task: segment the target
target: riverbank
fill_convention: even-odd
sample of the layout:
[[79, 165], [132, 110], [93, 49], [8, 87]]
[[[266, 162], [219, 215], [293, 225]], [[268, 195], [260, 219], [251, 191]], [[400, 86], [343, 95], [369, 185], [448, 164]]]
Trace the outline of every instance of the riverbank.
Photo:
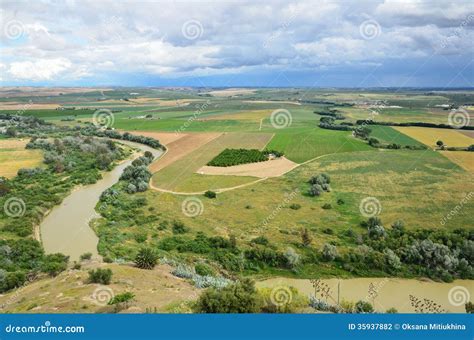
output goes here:
[[[80, 256], [85, 253], [91, 253], [94, 258], [100, 258], [97, 250], [98, 238], [89, 225], [90, 221], [100, 216], [95, 211], [95, 207], [103, 191], [118, 182], [123, 171], [127, 167], [140, 155], [134, 152], [134, 157], [130, 157], [125, 161], [118, 164], [109, 172], [104, 172], [102, 178], [94, 184], [77, 187], [57, 206], [50, 211], [40, 224], [40, 236], [46, 253], [62, 253], [69, 256], [71, 260], [78, 260]], [[141, 144], [128, 141], [121, 140], [116, 142], [141, 150], [141, 152], [150, 151], [156, 159], [164, 152]]]

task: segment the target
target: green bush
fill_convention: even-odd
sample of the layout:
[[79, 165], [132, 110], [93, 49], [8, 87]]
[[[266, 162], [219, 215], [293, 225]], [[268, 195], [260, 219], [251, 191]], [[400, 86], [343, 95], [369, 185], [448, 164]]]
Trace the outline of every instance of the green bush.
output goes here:
[[358, 301], [357, 301], [354, 307], [354, 312], [357, 313], [372, 313], [374, 312], [374, 308], [373, 307], [370, 303], [365, 301], [360, 300]]
[[90, 260], [92, 257], [92, 253], [88, 252], [86, 253], [85, 253], [80, 256], [80, 260], [82, 261], [83, 260]]
[[195, 306], [195, 311], [199, 313], [256, 313], [260, 312], [263, 305], [263, 300], [256, 290], [253, 281], [244, 278], [242, 281], [229, 285], [221, 289], [210, 288], [201, 294]]
[[42, 271], [49, 274], [51, 276], [55, 276], [59, 274], [61, 272], [67, 269], [67, 265], [68, 263], [69, 257], [59, 253], [55, 254], [50, 254], [45, 256], [42, 263], [41, 268]]
[[173, 222], [173, 226], [172, 228], [173, 234], [183, 234], [188, 232], [189, 230], [190, 229], [186, 227], [183, 222], [179, 221], [175, 221]]
[[111, 269], [103, 269], [99, 268], [95, 270], [91, 270], [87, 273], [89, 273], [88, 283], [98, 283], [106, 285], [110, 284], [111, 279], [113, 274]]
[[215, 272], [211, 267], [204, 263], [197, 263], [195, 266], [195, 272], [200, 275], [205, 276], [214, 276], [215, 274]]
[[213, 191], [208, 190], [208, 192], [207, 190], [204, 194], [205, 197], [212, 199], [217, 197], [217, 194]]

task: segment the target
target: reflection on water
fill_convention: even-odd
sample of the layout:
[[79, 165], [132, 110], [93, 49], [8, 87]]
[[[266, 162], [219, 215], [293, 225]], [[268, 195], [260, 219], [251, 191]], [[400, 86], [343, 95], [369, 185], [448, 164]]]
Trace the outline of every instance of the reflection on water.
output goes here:
[[[410, 279], [382, 278], [357, 278], [355, 279], [332, 279], [320, 280], [329, 286], [329, 293], [328, 302], [334, 304], [338, 301], [345, 300], [355, 302], [359, 300], [366, 300], [374, 305], [377, 312], [384, 312], [388, 309], [393, 307], [402, 313], [410, 313], [421, 312], [422, 306], [418, 306], [418, 310], [413, 306], [409, 296], [411, 295], [425, 304], [425, 299], [430, 300], [439, 305], [447, 312], [456, 313], [461, 313], [465, 312], [464, 303], [470, 300], [474, 297], [474, 280], [456, 280], [450, 283], [443, 283]], [[301, 293], [307, 295], [314, 295], [314, 288], [310, 280], [303, 279], [273, 278], [256, 283], [258, 287], [294, 286]], [[423, 312], [427, 312], [425, 307]]]
[[[44, 248], [47, 253], [55, 253], [59, 252], [69, 256], [71, 260], [78, 260], [81, 254], [88, 252], [92, 253], [94, 257], [98, 256], [97, 249], [98, 239], [95, 233], [89, 226], [89, 221], [99, 216], [95, 211], [95, 207], [103, 191], [110, 187], [118, 181], [122, 172], [127, 166], [131, 164], [132, 160], [128, 160], [115, 167], [112, 171], [103, 173], [103, 178], [94, 184], [80, 187], [73, 191], [69, 196], [65, 198], [61, 204], [53, 208], [40, 225], [41, 237]], [[146, 151], [151, 151], [156, 158], [163, 152], [144, 145], [127, 141], [121, 141], [119, 142]]]

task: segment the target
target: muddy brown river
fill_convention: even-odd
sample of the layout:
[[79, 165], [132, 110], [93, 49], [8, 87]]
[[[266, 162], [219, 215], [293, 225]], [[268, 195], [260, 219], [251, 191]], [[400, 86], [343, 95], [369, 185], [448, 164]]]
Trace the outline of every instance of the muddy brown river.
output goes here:
[[[474, 280], [456, 280], [450, 283], [443, 283], [410, 279], [386, 278], [357, 278], [353, 279], [327, 279], [322, 281], [330, 287], [330, 295], [327, 301], [333, 304], [337, 303], [338, 296], [339, 294], [339, 301], [345, 300], [355, 302], [359, 300], [366, 300], [374, 305], [375, 310], [379, 312], [384, 312], [388, 309], [394, 307], [401, 313], [410, 313], [421, 312], [415, 309], [410, 299], [410, 294], [424, 303], [424, 299], [428, 299], [440, 305], [442, 309], [449, 313], [465, 313], [464, 303], [474, 298]], [[270, 287], [270, 288], [291, 286], [295, 288], [303, 295], [314, 295], [314, 289], [312, 284], [309, 280], [303, 279], [274, 278], [257, 282], [257, 287]], [[377, 295], [374, 300], [371, 296], [368, 291], [371, 284]], [[427, 312], [426, 307], [423, 312]]]
[[[94, 231], [89, 226], [89, 221], [100, 216], [95, 212], [95, 207], [103, 191], [110, 187], [118, 181], [123, 171], [134, 160], [131, 158], [116, 166], [112, 171], [103, 173], [103, 178], [94, 184], [78, 187], [47, 215], [40, 225], [41, 239], [46, 253], [61, 253], [70, 256], [70, 260], [78, 260], [81, 254], [89, 252], [93, 254], [93, 257], [99, 257], [97, 250], [98, 238]], [[157, 150], [142, 144], [126, 141], [120, 141], [120, 143], [139, 149], [144, 152], [150, 150], [156, 159], [162, 154], [162, 150]]]

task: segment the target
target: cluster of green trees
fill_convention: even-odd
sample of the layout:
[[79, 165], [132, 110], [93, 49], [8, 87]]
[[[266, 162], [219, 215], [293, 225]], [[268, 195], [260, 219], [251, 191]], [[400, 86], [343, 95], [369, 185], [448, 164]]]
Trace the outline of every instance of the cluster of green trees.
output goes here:
[[[382, 122], [370, 120], [357, 120], [355, 125], [372, 125], [395, 126], [414, 126], [421, 127], [436, 128], [451, 129], [455, 129], [456, 127], [446, 124], [441, 124], [422, 122], [403, 122], [399, 123], [395, 122]], [[466, 126], [459, 127], [459, 129], [470, 130], [474, 130], [474, 126], [470, 126], [466, 125]]]
[[159, 141], [153, 138], [144, 136], [130, 134], [129, 132], [121, 133], [117, 131], [110, 128], [106, 129], [102, 129], [98, 128], [93, 125], [91, 125], [85, 128], [79, 128], [81, 133], [81, 134], [90, 136], [105, 137], [109, 138], [129, 141], [147, 145], [155, 149], [164, 149], [164, 148]]
[[125, 168], [119, 180], [127, 181], [126, 182], [125, 190], [130, 194], [137, 192], [142, 192], [148, 190], [149, 181], [152, 175], [147, 167], [153, 160], [153, 156], [150, 152], [146, 152], [145, 155], [138, 158], [133, 161], [131, 165]]
[[312, 197], [319, 196], [324, 192], [324, 191], [329, 192], [331, 191], [330, 182], [330, 178], [328, 174], [322, 173], [322, 174], [315, 176], [311, 177], [309, 181], [310, 187], [308, 191], [308, 195]]
[[0, 240], [0, 293], [19, 287], [34, 279], [42, 273], [54, 276], [67, 269], [68, 257], [62, 254], [52, 254], [46, 255], [43, 250], [41, 244], [36, 240], [29, 238], [23, 239], [14, 239]]
[[279, 157], [283, 156], [283, 153], [275, 150], [267, 150], [261, 151], [257, 149], [225, 149], [218, 155], [207, 164], [209, 166], [225, 167], [242, 164], [260, 162], [268, 160], [270, 154], [274, 155], [275, 157]]

